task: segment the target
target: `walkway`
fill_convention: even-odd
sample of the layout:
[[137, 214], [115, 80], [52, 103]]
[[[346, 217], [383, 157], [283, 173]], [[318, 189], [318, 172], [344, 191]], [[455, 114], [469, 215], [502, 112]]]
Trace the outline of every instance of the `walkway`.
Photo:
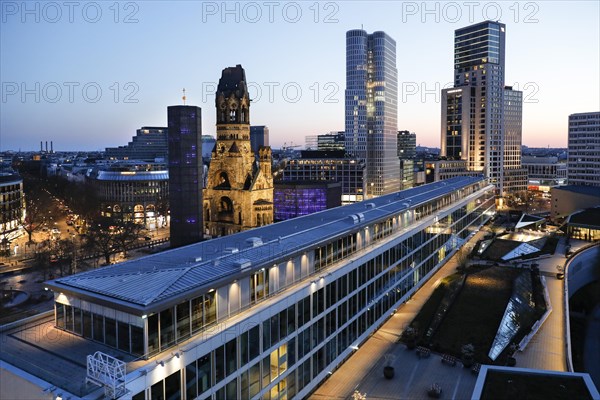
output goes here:
[[[469, 398], [475, 386], [476, 376], [467, 369], [462, 368], [460, 363], [454, 367], [443, 364], [439, 355], [433, 354], [428, 358], [419, 359], [414, 351], [408, 351], [403, 344], [398, 344], [397, 340], [402, 332], [414, 318], [433, 291], [441, 279], [455, 272], [457, 265], [457, 253], [443, 266], [404, 304], [399, 307], [397, 313], [393, 316], [377, 331], [327, 380], [308, 398], [316, 400], [333, 399], [348, 399], [356, 389], [362, 393], [366, 393], [368, 399], [422, 399], [427, 397], [427, 388], [434, 382], [441, 386], [446, 399], [460, 399]], [[383, 376], [384, 355], [390, 353], [395, 354], [395, 377], [387, 381]], [[465, 246], [471, 247], [488, 232], [480, 231]]]
[[[432, 292], [439, 280], [456, 271], [456, 254], [405, 304], [399, 307], [397, 313], [391, 318], [368, 340], [327, 380], [309, 397], [314, 400], [329, 399], [348, 399], [356, 389], [370, 399], [421, 399], [427, 396], [427, 388], [434, 382], [440, 384], [444, 392], [443, 397], [453, 399], [470, 398], [477, 377], [459, 366], [451, 367], [441, 363], [439, 355], [433, 354], [428, 359], [419, 359], [414, 352], [405, 350], [405, 345], [395, 343], [401, 332], [410, 323]], [[515, 356], [518, 367], [562, 371], [566, 371], [566, 355], [564, 313], [564, 281], [556, 279], [557, 265], [564, 265], [566, 260], [564, 256], [565, 248], [564, 238], [560, 239], [555, 254], [551, 257], [535, 261], [539, 264], [540, 272], [545, 276], [553, 311], [523, 352], [518, 352]], [[396, 374], [392, 380], [386, 380], [383, 376], [384, 354], [391, 353], [397, 356], [394, 363]], [[486, 232], [481, 231], [465, 246], [472, 247]], [[573, 251], [587, 244], [586, 242], [571, 240], [571, 246]]]

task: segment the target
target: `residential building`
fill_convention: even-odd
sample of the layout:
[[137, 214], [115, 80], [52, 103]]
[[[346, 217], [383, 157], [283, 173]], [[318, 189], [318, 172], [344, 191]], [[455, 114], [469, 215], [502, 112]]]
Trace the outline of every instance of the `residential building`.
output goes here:
[[[0, 332], [3, 348], [0, 358], [13, 369], [36, 375], [40, 391], [59, 389], [62, 396], [100, 398], [103, 388], [84, 384], [86, 379], [104, 387], [104, 394], [136, 400], [162, 398], [305, 398], [388, 318], [399, 305], [407, 301], [494, 213], [494, 187], [481, 178], [459, 177], [262, 227], [46, 282], [55, 295], [54, 314], [35, 321], [23, 321]], [[56, 363], [88, 353], [87, 368], [79, 362], [69, 366], [69, 380], [53, 373]], [[24, 344], [35, 342], [36, 366], [20, 356]], [[59, 338], [65, 347], [58, 362], [55, 353], [44, 349]]]
[[105, 155], [108, 159], [117, 160], [138, 160], [150, 162], [161, 161], [166, 161], [168, 156], [168, 143], [167, 139], [168, 133], [166, 127], [148, 127], [144, 126], [136, 131], [136, 135], [132, 139], [127, 145], [105, 149]]
[[352, 156], [365, 161], [366, 169], [366, 197], [371, 198], [400, 190], [399, 169], [399, 161], [397, 153], [397, 105], [398, 89], [396, 59], [396, 42], [384, 32], [379, 31], [369, 34], [363, 30], [351, 30], [346, 33], [346, 80], [345, 103], [345, 142], [346, 152]]
[[168, 169], [169, 173], [170, 234], [170, 247], [177, 247], [201, 241], [203, 237], [202, 205], [203, 169], [202, 157], [200, 153], [202, 149], [202, 142], [201, 109], [195, 106], [181, 105], [167, 107], [168, 121], [168, 133], [169, 155]]
[[568, 161], [568, 181], [569, 185], [579, 185], [600, 187], [600, 112], [589, 112], [569, 115]]
[[22, 225], [25, 221], [25, 203], [23, 187], [23, 179], [17, 172], [6, 170], [0, 172], [0, 254], [4, 253], [10, 250], [10, 242], [18, 237], [22, 234]]

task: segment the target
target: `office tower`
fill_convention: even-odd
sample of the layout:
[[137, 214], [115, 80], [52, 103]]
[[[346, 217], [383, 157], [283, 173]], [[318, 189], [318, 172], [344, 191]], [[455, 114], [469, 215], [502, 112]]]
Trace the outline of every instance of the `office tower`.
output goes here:
[[291, 159], [283, 170], [281, 178], [284, 181], [302, 182], [311, 181], [328, 181], [341, 182], [342, 186], [341, 201], [342, 205], [354, 203], [365, 200], [366, 172], [365, 164], [363, 160], [353, 157], [348, 157], [344, 151], [340, 150], [306, 150], [301, 152], [301, 157], [296, 159]]
[[263, 125], [261, 126], [250, 126], [250, 136], [251, 148], [254, 153], [258, 154], [261, 146], [265, 147], [269, 146], [269, 128]]
[[568, 184], [600, 187], [600, 112], [589, 112], [569, 115], [568, 152]]
[[376, 32], [369, 34], [363, 30], [349, 30], [346, 35], [346, 80], [345, 103], [345, 135], [346, 151], [356, 157], [365, 160], [367, 172], [367, 198], [398, 191], [400, 186], [399, 177], [399, 160], [397, 154], [397, 100], [398, 90], [396, 60], [396, 42], [384, 32]]
[[203, 168], [201, 154], [202, 145], [201, 140], [202, 131], [201, 126], [201, 108], [194, 106], [177, 105], [168, 107], [169, 181], [170, 225], [170, 241], [171, 247], [177, 247], [197, 242], [203, 239], [202, 228], [202, 196]]
[[416, 134], [408, 131], [398, 131], [397, 138], [397, 150], [400, 161], [400, 185], [401, 190], [407, 189], [413, 187], [415, 183], [414, 180], [414, 159], [416, 155]]
[[317, 150], [345, 150], [345, 132], [341, 131], [336, 132], [332, 132], [328, 134], [318, 135], [317, 138]]
[[[450, 160], [466, 160], [467, 171], [481, 171], [497, 188], [497, 194], [501, 196], [504, 192], [518, 190], [526, 186], [524, 171], [520, 165], [521, 122], [522, 116], [522, 93], [504, 86], [505, 46], [505, 25], [498, 22], [487, 21], [456, 30], [454, 43], [454, 88], [442, 90], [441, 155]], [[505, 177], [504, 168], [512, 169]]]
[[414, 159], [416, 155], [416, 134], [407, 130], [403, 131], [398, 131], [397, 136], [398, 145], [397, 143], [398, 157], [402, 159]]
[[161, 159], [166, 160], [168, 156], [168, 148], [167, 133], [168, 129], [165, 127], [148, 127], [144, 126], [137, 130], [136, 134], [128, 144], [123, 146], [108, 148], [104, 149], [106, 158], [117, 160], [139, 160], [143, 161], [154, 162]]
[[271, 170], [272, 152], [269, 146], [260, 146], [258, 150], [258, 160], [255, 162], [255, 154], [251, 147], [250, 122], [249, 113], [250, 101], [246, 83], [245, 71], [240, 65], [223, 69], [217, 89], [215, 102], [217, 115], [216, 122], [217, 139], [208, 171], [206, 188], [204, 192], [204, 210], [207, 233], [213, 237], [226, 235], [268, 224], [273, 223], [273, 178]]

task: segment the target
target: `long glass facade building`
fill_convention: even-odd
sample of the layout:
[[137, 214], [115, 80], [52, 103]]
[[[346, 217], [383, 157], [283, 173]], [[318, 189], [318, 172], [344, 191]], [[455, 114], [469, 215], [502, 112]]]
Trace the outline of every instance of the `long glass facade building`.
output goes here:
[[345, 142], [346, 152], [365, 161], [367, 174], [366, 193], [369, 198], [394, 192], [400, 189], [399, 170], [399, 160], [397, 154], [397, 105], [398, 89], [396, 59], [396, 42], [384, 32], [379, 31], [369, 35], [365, 30], [349, 30], [346, 35], [346, 80], [345, 103]]
[[[126, 399], [222, 399], [245, 398], [281, 399], [302, 398], [308, 395], [405, 301], [471, 236], [494, 214], [494, 188], [481, 177], [458, 177], [404, 191], [148, 256], [143, 258], [50, 281], [46, 285], [55, 292], [55, 311], [48, 332], [48, 340], [67, 335], [65, 342], [78, 351], [109, 353], [126, 364], [126, 373], [120, 380], [120, 397]], [[18, 342], [10, 331], [3, 334], [3, 359], [11, 359], [12, 352], [19, 352], [30, 328], [40, 332], [40, 322], [31, 327], [15, 327], [23, 339]], [[79, 368], [74, 362], [65, 392], [74, 396], [93, 396], [102, 389], [78, 381]], [[21, 358], [15, 357], [18, 368], [33, 368]], [[39, 349], [46, 345], [37, 334], [35, 344]], [[46, 379], [55, 386], [55, 376], [50, 374]], [[31, 374], [43, 369], [39, 362]]]

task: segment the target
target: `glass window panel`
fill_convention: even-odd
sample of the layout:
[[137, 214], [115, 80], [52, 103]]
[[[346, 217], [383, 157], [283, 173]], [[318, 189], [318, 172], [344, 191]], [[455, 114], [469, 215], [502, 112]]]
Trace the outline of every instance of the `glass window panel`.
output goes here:
[[105, 318], [105, 343], [110, 346], [115, 347], [116, 347], [116, 322], [114, 319], [110, 318]]
[[225, 348], [226, 354], [225, 352], [226, 368], [226, 376], [228, 376], [237, 370], [237, 340], [233, 339], [225, 344]]
[[260, 390], [260, 362], [258, 362], [249, 368], [249, 394], [250, 398], [256, 396]]
[[164, 394], [164, 380], [162, 380], [152, 385], [151, 390], [151, 400], [163, 400], [165, 399]]
[[248, 363], [249, 359], [248, 337], [248, 332], [244, 332], [240, 337], [240, 363], [241, 363], [240, 367], [242, 367]]
[[63, 305], [59, 303], [55, 303], [56, 319], [56, 326], [60, 328], [65, 329], [65, 320], [64, 305]]
[[179, 369], [176, 372], [168, 376], [165, 380], [165, 394], [167, 400], [177, 400], [181, 399], [181, 380], [180, 376], [181, 374]]
[[235, 399], [239, 397], [237, 394], [237, 379], [233, 379], [231, 382], [227, 383], [226, 388], [226, 395], [227, 399]]
[[73, 332], [77, 334], [82, 334], [82, 319], [81, 312], [82, 312], [80, 308], [75, 308], [74, 306], [73, 311], [74, 316], [73, 321]]
[[130, 338], [129, 325], [126, 323], [118, 321], [118, 348], [123, 351], [128, 352], [130, 352]]
[[198, 384], [198, 395], [208, 390], [212, 386], [211, 381], [211, 353], [210, 353], [202, 357], [197, 360], [197, 366], [198, 376], [197, 380]]
[[203, 300], [204, 302], [203, 296], [192, 299], [192, 333], [196, 333], [202, 328], [204, 324], [203, 317]]
[[65, 310], [65, 329], [72, 332], [73, 330], [73, 307], [71, 306], [66, 305], [64, 306]]
[[174, 344], [174, 326], [173, 309], [169, 308], [160, 312], [160, 345], [162, 350]]
[[86, 338], [92, 338], [92, 315], [91, 313], [87, 311], [83, 311], [83, 336]]
[[178, 342], [190, 336], [190, 303], [187, 301], [177, 305], [176, 309], [177, 315], [177, 340]]
[[204, 308], [205, 318], [205, 324], [207, 325], [216, 321], [216, 304], [215, 291], [208, 293], [204, 296], [205, 300]]
[[131, 325], [130, 327], [131, 331], [131, 351], [134, 355], [141, 356], [144, 354], [144, 340], [143, 329], [139, 327]]
[[186, 375], [185, 373], [186, 381], [186, 397], [189, 399], [194, 399], [198, 395], [197, 386], [197, 374], [196, 361], [194, 361], [186, 366]]
[[260, 326], [256, 325], [248, 331], [249, 335], [249, 338], [250, 360], [252, 360], [260, 355]]
[[219, 383], [220, 381], [224, 379], [225, 375], [225, 359], [224, 361], [225, 347], [221, 346], [214, 351], [215, 357], [215, 384]]
[[100, 342], [104, 342], [104, 317], [98, 314], [92, 314], [93, 324], [93, 339]]
[[148, 322], [148, 351], [150, 355], [154, 354], [159, 351], [158, 324], [159, 326], [158, 319], [158, 314], [154, 314], [147, 318]]

